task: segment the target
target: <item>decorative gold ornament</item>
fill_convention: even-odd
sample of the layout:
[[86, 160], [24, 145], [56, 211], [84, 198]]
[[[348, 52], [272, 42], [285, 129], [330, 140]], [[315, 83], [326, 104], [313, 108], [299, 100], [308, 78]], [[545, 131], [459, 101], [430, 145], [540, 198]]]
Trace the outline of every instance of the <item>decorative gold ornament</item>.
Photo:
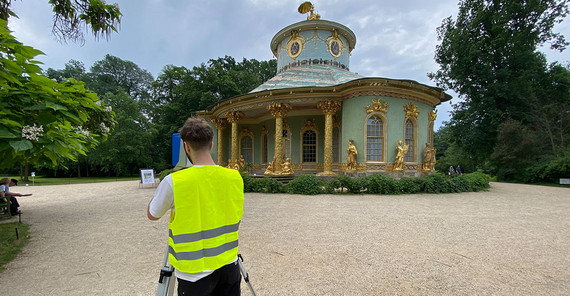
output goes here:
[[267, 106], [267, 110], [271, 113], [273, 117], [278, 118], [282, 118], [286, 117], [287, 112], [288, 112], [292, 109], [290, 104], [283, 103], [272, 103]]
[[337, 58], [341, 56], [344, 48], [344, 44], [342, 40], [340, 39], [336, 30], [337, 29], [333, 29], [333, 31], [332, 35], [328, 37], [326, 41], [328, 48], [329, 53], [336, 59]]
[[373, 105], [368, 105], [364, 108], [366, 108], [366, 112], [369, 113], [376, 112], [387, 113], [388, 103], [384, 102], [383, 104], [381, 98], [378, 98], [377, 101], [373, 99], [372, 100]]
[[211, 119], [211, 121], [215, 126], [218, 130], [222, 130], [223, 129], [227, 126], [228, 122], [227, 119], [223, 118], [214, 118], [216, 119]]
[[311, 13], [307, 16], [307, 20], [315, 20], [320, 19], [320, 15], [315, 13], [314, 12], [314, 6], [311, 2], [307, 1], [305, 2], [304, 2], [299, 6], [298, 11], [299, 13], [304, 14], [309, 12]]
[[404, 106], [404, 110], [406, 114], [407, 117], [413, 117], [417, 119], [419, 112], [417, 106], [412, 102], [409, 103], [405, 105]]
[[243, 119], [244, 113], [240, 111], [230, 111], [225, 114], [225, 116], [230, 123], [235, 123], [239, 122], [239, 121], [242, 117]]
[[335, 114], [341, 107], [341, 103], [337, 101], [322, 101], [317, 104], [317, 108], [321, 109], [325, 114]]
[[435, 121], [437, 117], [437, 114], [438, 110], [433, 110], [435, 111], [431, 111], [428, 113], [428, 117], [429, 121]]
[[291, 37], [287, 43], [286, 48], [289, 56], [294, 59], [299, 56], [303, 49], [304, 49], [305, 41], [304, 37], [298, 35], [298, 31], [294, 29], [291, 33]]
[[304, 131], [311, 130], [312, 130], [316, 132], [318, 130], [316, 125], [314, 121], [316, 120], [314, 119], [306, 119], [305, 122], [304, 126], [301, 129], [301, 135]]

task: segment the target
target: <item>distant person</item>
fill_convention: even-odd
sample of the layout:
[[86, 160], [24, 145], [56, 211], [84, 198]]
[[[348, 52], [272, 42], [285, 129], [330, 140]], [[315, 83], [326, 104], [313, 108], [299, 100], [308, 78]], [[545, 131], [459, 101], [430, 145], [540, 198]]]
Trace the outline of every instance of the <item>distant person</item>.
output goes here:
[[456, 173], [456, 172], [453, 166], [450, 166], [449, 171], [449, 173], [447, 174], [452, 175]]
[[175, 269], [175, 275], [178, 279], [178, 295], [240, 295], [241, 274], [237, 263], [238, 247], [238, 231], [243, 213], [244, 193], [244, 184], [239, 171], [218, 166], [214, 162], [211, 156], [213, 145], [213, 130], [205, 120], [192, 117], [187, 120], [179, 131], [187, 155], [193, 166], [170, 174], [161, 181], [147, 209], [147, 215], [150, 220], [159, 220], [170, 208], [169, 239], [169, 262]]
[[18, 181], [15, 179], [4, 178], [0, 180], [0, 196], [5, 198], [9, 198], [10, 202], [10, 211], [13, 216], [23, 213], [19, 210], [19, 203], [17, 199], [16, 200], [16, 196], [20, 197], [23, 196], [29, 196], [32, 194], [22, 194], [14, 192], [11, 192], [9, 187], [12, 186], [17, 186]]
[[456, 169], [455, 169], [457, 174], [462, 175], [463, 174], [461, 169], [460, 166], [461, 165], [457, 165]]

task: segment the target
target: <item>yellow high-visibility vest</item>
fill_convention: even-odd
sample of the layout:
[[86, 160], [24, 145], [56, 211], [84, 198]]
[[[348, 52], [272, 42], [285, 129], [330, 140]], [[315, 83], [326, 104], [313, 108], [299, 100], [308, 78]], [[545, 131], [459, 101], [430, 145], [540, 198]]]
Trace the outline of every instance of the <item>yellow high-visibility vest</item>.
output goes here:
[[191, 167], [171, 174], [173, 185], [175, 216], [169, 223], [169, 260], [171, 265], [179, 271], [187, 273], [196, 273], [208, 270], [215, 270], [235, 260], [238, 252], [238, 231], [243, 212], [244, 193], [243, 188], [243, 181], [238, 171], [217, 166], [204, 166], [200, 167]]

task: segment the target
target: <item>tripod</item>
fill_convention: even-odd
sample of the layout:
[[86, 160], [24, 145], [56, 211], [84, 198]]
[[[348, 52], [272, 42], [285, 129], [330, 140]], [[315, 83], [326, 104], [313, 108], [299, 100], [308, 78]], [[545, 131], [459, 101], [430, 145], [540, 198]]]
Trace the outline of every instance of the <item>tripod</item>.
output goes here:
[[[168, 264], [169, 247], [168, 249], [168, 245], [164, 257], [163, 266], [160, 272], [159, 282], [156, 294], [156, 296], [172, 296], [174, 292], [175, 281], [171, 279], [175, 268]], [[243, 265], [243, 257], [239, 253], [237, 262], [239, 266], [240, 271], [244, 279], [247, 284], [250, 291], [253, 296], [257, 296], [249, 280], [249, 276]]]

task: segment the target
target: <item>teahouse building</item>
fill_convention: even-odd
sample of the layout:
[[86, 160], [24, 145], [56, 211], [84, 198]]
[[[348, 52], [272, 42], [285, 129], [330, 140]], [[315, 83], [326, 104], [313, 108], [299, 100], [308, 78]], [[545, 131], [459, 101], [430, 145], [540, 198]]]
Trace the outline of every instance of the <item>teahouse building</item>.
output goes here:
[[220, 102], [211, 109], [197, 114], [210, 120], [215, 127], [214, 159], [220, 164], [254, 173], [274, 176], [312, 173], [329, 176], [345, 173], [369, 174], [380, 173], [401, 176], [417, 176], [432, 172], [436, 154], [433, 148], [433, 129], [437, 113], [436, 106], [452, 98], [441, 89], [418, 83], [414, 81], [374, 77], [364, 77], [350, 71], [350, 56], [356, 44], [356, 36], [350, 29], [339, 23], [320, 19], [309, 2], [305, 2], [299, 8], [300, 13], [310, 13], [306, 20], [288, 26], [279, 31], [271, 40], [270, 47], [277, 60], [277, 75], [248, 93]]

